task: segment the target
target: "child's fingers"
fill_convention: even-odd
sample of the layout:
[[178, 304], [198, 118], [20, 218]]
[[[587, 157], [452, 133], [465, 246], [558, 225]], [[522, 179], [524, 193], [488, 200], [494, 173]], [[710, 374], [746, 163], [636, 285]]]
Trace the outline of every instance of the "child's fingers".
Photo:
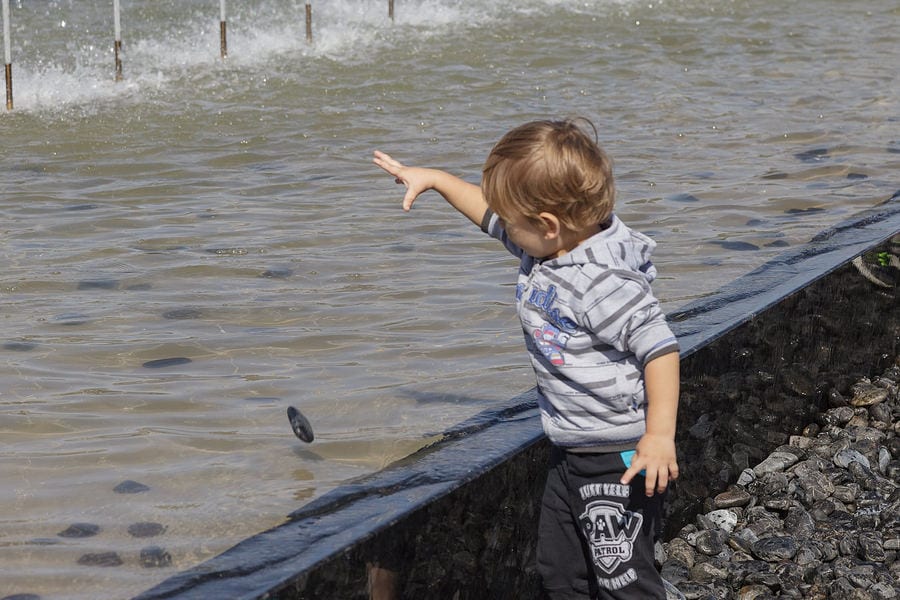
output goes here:
[[621, 478], [620, 483], [624, 485], [629, 485], [634, 477], [639, 473], [642, 468], [637, 466], [634, 461], [633, 461], [631, 466], [627, 469]]
[[655, 469], [640, 462], [635, 460], [622, 476], [619, 482], [625, 485], [629, 485], [636, 475], [638, 475], [642, 470], [645, 471], [644, 479], [646, 496], [651, 497], [656, 493], [664, 493], [668, 486], [669, 481], [675, 480], [678, 476], [677, 466], [673, 466], [671, 469], [665, 466]]
[[653, 482], [648, 481], [645, 492], [648, 497], [652, 496], [654, 492], [661, 494], [665, 492], [668, 484], [668, 470], [664, 467], [657, 471], [656, 476]]
[[403, 169], [403, 165], [398, 161], [387, 154], [379, 151], [375, 151], [373, 162], [384, 170], [393, 175], [398, 176], [399, 171]]

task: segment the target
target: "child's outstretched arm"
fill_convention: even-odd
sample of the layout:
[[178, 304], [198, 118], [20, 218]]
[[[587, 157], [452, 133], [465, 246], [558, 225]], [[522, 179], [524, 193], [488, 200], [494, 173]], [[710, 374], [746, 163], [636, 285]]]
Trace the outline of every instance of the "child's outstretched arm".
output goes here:
[[676, 454], [675, 437], [679, 391], [679, 356], [676, 351], [657, 357], [646, 364], [644, 373], [647, 398], [646, 432], [637, 444], [636, 453], [631, 464], [622, 477], [621, 483], [627, 484], [642, 470], [646, 470], [645, 492], [648, 497], [656, 492], [663, 493], [670, 482], [678, 478], [679, 472]]
[[407, 190], [403, 200], [403, 209], [408, 212], [419, 195], [428, 190], [432, 189], [438, 192], [455, 208], [475, 224], [481, 226], [484, 215], [488, 208], [479, 186], [466, 182], [442, 170], [413, 167], [407, 167], [383, 152], [374, 151], [374, 163], [395, 178], [396, 182], [406, 185]]

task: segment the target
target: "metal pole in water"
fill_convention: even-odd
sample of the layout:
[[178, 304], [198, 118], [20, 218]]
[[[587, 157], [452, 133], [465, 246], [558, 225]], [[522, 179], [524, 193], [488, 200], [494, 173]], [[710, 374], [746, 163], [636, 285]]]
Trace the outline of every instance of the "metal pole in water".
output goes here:
[[223, 59], [227, 57], [226, 21], [226, 15], [225, 0], [220, 0], [220, 54]]
[[7, 110], [13, 110], [12, 79], [11, 51], [10, 28], [10, 23], [9, 0], [2, 0], [2, 12], [3, 24], [4, 46], [5, 68], [6, 92], [6, 106]]
[[311, 5], [308, 1], [305, 6], [306, 14], [306, 39], [307, 43], [312, 43], [312, 10]]
[[388, 0], [388, 11], [389, 17], [392, 22], [394, 22], [394, 0]]
[[115, 78], [116, 81], [120, 81], [123, 79], [122, 72], [122, 64], [120, 54], [122, 46], [121, 37], [120, 14], [120, 0], [114, 0], [114, 24], [115, 38], [114, 42], [115, 68], [116, 73]]

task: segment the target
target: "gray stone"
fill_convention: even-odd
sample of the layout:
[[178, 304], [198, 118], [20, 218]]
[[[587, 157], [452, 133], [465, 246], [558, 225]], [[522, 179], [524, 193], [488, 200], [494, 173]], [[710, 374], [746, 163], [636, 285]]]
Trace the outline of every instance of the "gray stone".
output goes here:
[[714, 524], [714, 526], [731, 534], [738, 522], [738, 517], [734, 511], [726, 509], [720, 509], [706, 513], [706, 517]]
[[699, 532], [695, 541], [695, 547], [697, 551], [708, 556], [714, 556], [720, 554], [725, 549], [728, 538], [728, 534], [724, 531], [719, 529], [713, 529]]
[[746, 486], [757, 478], [753, 469], [745, 468], [741, 473], [736, 483], [741, 486]]
[[773, 562], [792, 559], [798, 550], [798, 545], [796, 540], [789, 536], [771, 536], [773, 537], [763, 538], [754, 543], [752, 549], [753, 555], [762, 560], [769, 562]]
[[727, 572], [723, 569], [718, 567], [712, 563], [708, 562], [696, 563], [690, 572], [692, 581], [703, 583], [707, 583], [724, 582], [727, 578]]
[[862, 464], [867, 468], [871, 468], [868, 458], [859, 451], [848, 448], [840, 451], [834, 455], [833, 460], [838, 467], [844, 468], [848, 468], [851, 462], [858, 462]]
[[795, 537], [803, 539], [811, 537], [816, 528], [815, 522], [809, 513], [804, 509], [800, 507], [796, 507], [789, 510], [785, 518], [784, 523], [785, 530], [789, 532]]
[[796, 455], [784, 452], [774, 452], [764, 460], [753, 468], [754, 473], [757, 477], [761, 477], [767, 474], [782, 471], [797, 463], [798, 459]]
[[857, 407], [867, 407], [884, 402], [888, 396], [888, 389], [873, 386], [858, 390], [849, 401], [852, 406]]
[[753, 497], [742, 487], [733, 486], [730, 488], [714, 497], [714, 504], [717, 509], [729, 508], [748, 505]]

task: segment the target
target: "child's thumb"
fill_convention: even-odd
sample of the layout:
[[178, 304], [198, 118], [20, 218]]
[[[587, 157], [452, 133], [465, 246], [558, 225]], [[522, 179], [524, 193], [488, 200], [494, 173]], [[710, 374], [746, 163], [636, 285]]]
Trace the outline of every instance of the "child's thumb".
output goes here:
[[403, 202], [403, 208], [405, 211], [409, 211], [416, 199], [418, 194], [413, 191], [412, 189], [408, 189], [404, 197]]

